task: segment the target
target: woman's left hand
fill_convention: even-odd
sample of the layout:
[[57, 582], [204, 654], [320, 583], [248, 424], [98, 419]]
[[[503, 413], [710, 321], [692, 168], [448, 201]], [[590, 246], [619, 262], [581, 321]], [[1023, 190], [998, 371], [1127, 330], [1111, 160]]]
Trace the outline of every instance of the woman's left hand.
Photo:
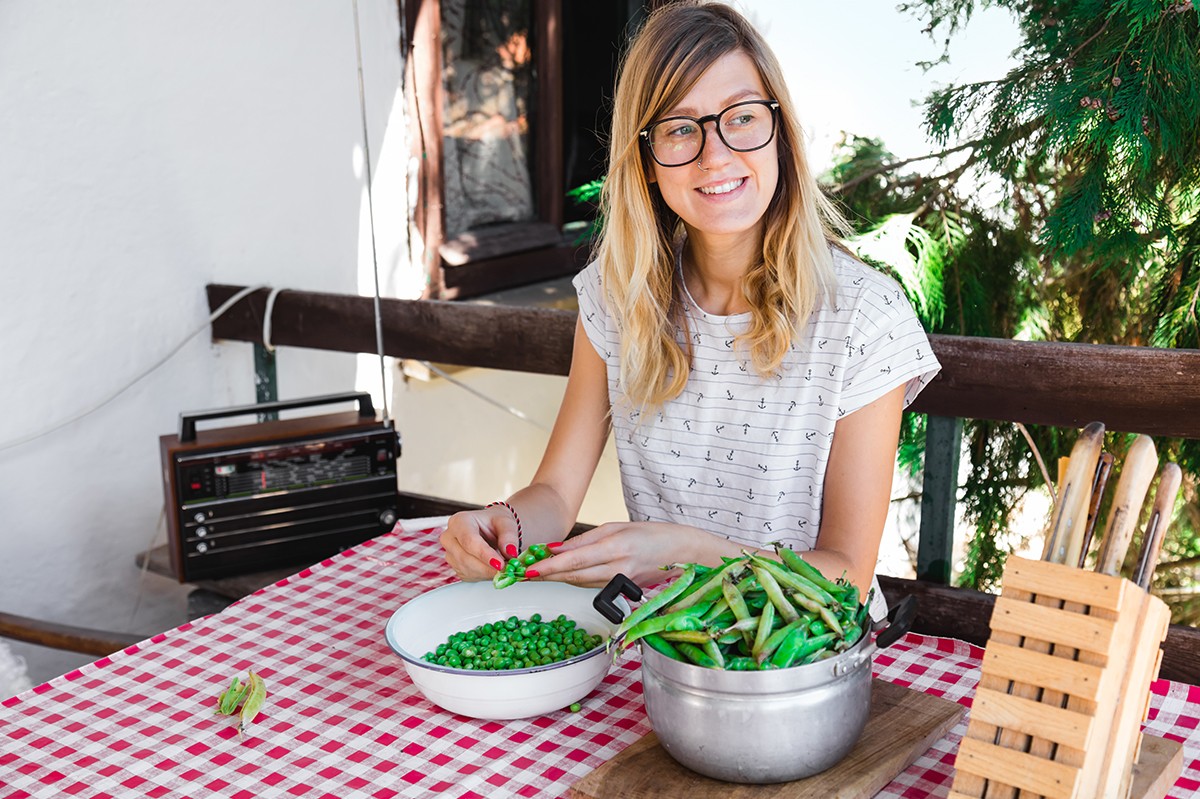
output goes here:
[[657, 522], [609, 522], [567, 540], [550, 558], [538, 562], [535, 568], [540, 578], [564, 582], [587, 587], [602, 587], [618, 573], [623, 573], [640, 586], [646, 587], [662, 582], [675, 574], [664, 566], [682, 562], [692, 562], [698, 537], [712, 537], [699, 529], [671, 523]]

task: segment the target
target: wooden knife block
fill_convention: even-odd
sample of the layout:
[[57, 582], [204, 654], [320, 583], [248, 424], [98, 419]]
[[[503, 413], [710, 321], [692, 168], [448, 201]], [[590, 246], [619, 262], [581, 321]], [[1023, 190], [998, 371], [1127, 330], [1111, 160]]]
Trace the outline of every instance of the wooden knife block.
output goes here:
[[[1060, 798], [1129, 797], [1134, 765], [1138, 760], [1151, 683], [1157, 676], [1170, 617], [1167, 605], [1124, 578], [1010, 556], [1003, 577], [1003, 590], [995, 605], [978, 688], [970, 714], [968, 729], [958, 752], [950, 799], [1037, 796]], [[1170, 787], [1179, 770], [1164, 783]]]

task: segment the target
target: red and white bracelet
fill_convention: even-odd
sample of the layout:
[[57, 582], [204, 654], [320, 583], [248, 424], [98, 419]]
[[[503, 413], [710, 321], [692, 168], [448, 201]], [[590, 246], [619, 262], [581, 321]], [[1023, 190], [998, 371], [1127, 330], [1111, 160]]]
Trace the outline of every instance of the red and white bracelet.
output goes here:
[[518, 540], [518, 552], [523, 551], [522, 534], [523, 536], [522, 524], [519, 516], [513, 507], [507, 501], [495, 501], [484, 507], [489, 510], [492, 507], [501, 506], [507, 509], [513, 517], [517, 524]]

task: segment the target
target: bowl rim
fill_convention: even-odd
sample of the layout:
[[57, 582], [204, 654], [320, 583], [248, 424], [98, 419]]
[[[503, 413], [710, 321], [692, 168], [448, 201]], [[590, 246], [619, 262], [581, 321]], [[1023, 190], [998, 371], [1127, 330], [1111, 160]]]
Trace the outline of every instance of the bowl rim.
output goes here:
[[[518, 669], [498, 670], [478, 670], [449, 667], [429, 662], [402, 647], [394, 638], [392, 630], [396, 619], [403, 613], [410, 603], [436, 592], [452, 588], [464, 581], [456, 581], [427, 591], [402, 604], [389, 617], [385, 625], [385, 638], [390, 649], [408, 665], [427, 671], [458, 676], [491, 677], [507, 677], [532, 674], [559, 669], [585, 661], [606, 653], [612, 640], [611, 633], [607, 636], [601, 636], [603, 640], [596, 647], [567, 659], [552, 663]], [[492, 621], [504, 621], [517, 614], [508, 614]], [[598, 592], [600, 590], [570, 586], [578, 589]], [[553, 617], [566, 616], [564, 612]]]

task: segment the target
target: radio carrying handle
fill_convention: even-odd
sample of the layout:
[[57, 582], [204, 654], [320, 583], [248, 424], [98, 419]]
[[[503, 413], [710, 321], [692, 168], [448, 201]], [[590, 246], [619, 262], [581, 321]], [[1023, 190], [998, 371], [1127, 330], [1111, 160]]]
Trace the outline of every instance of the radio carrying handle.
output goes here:
[[275, 401], [251, 405], [201, 411], [180, 413], [180, 442], [190, 442], [196, 439], [196, 421], [265, 413], [356, 400], [358, 404], [358, 416], [365, 418], [375, 418], [375, 410], [369, 392], [349, 392], [341, 394], [328, 395], [290, 400]]

